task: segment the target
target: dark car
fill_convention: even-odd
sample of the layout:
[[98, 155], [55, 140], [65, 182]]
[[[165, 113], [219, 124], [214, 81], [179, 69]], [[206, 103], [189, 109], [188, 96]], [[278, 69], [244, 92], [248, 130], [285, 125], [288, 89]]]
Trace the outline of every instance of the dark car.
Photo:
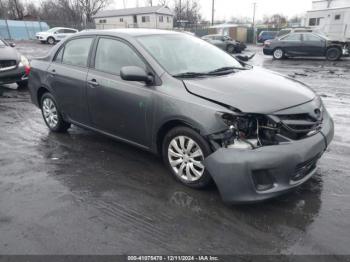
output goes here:
[[17, 83], [20, 89], [27, 86], [27, 81], [30, 68], [27, 58], [20, 54], [14, 47], [15, 45], [12, 43], [8, 43], [4, 40], [0, 39], [0, 85], [13, 83]]
[[272, 55], [274, 59], [279, 60], [288, 57], [301, 57], [303, 56], [326, 57], [328, 60], [333, 61], [339, 60], [342, 56], [348, 56], [349, 54], [345, 44], [337, 41], [330, 41], [327, 37], [314, 33], [308, 33], [291, 33], [283, 37], [265, 41], [264, 47], [263, 51], [265, 55]]
[[247, 46], [244, 43], [234, 40], [228, 36], [218, 35], [220, 34], [216, 34], [212, 35], [207, 35], [202, 37], [202, 39], [226, 51], [229, 53], [240, 53], [245, 50]]
[[278, 32], [274, 31], [263, 31], [258, 35], [257, 42], [259, 43], [263, 43], [267, 40], [273, 39], [277, 36]]
[[229, 54], [198, 38], [185, 34], [168, 31], [139, 29], [120, 29], [79, 33], [54, 47], [48, 56], [33, 61], [29, 81], [29, 89], [33, 103], [41, 109], [44, 120], [50, 130], [63, 133], [73, 124], [92, 130], [162, 156], [165, 164], [177, 180], [190, 187], [201, 188], [215, 182], [224, 200], [231, 203], [260, 201], [280, 195], [306, 182], [316, 171], [316, 164], [332, 140], [334, 131], [333, 122], [319, 96], [302, 83], [275, 73], [241, 63]]

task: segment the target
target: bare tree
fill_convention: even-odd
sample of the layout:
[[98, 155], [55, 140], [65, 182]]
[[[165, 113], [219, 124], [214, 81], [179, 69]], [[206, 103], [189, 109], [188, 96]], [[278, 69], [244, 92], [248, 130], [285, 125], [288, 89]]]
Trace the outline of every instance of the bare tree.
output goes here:
[[175, 9], [174, 7], [175, 20], [178, 24], [181, 20], [181, 23], [186, 23], [184, 24], [192, 25], [197, 23], [201, 20], [200, 7], [197, 1], [198, 0], [175, 0]]
[[280, 28], [286, 25], [287, 25], [287, 17], [283, 15], [279, 14], [275, 14], [271, 16], [265, 16], [263, 19], [264, 24], [267, 24], [269, 27]]
[[110, 0], [78, 0], [80, 6], [86, 18], [86, 21], [89, 22], [93, 22], [93, 18], [92, 18], [96, 13], [110, 4]]

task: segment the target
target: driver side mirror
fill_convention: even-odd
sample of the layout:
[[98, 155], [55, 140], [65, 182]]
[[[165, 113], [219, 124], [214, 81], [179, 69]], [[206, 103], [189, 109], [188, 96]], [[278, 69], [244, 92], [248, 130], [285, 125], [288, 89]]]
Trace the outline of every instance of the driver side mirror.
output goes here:
[[122, 68], [121, 67], [120, 75], [123, 80], [128, 81], [133, 81], [144, 82], [147, 84], [152, 84], [154, 81], [154, 77], [148, 74], [147, 74], [146, 70], [140, 67], [134, 66], [126, 66]]

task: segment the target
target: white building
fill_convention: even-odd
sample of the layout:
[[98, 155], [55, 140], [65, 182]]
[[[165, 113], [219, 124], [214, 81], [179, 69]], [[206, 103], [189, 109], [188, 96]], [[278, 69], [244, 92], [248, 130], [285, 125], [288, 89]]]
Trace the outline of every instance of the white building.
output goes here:
[[350, 0], [318, 0], [312, 2], [312, 10], [308, 11], [306, 16], [305, 25], [312, 28], [318, 29], [324, 33], [332, 39], [337, 40], [350, 41]]
[[100, 11], [93, 17], [96, 25], [97, 30], [98, 29], [129, 28], [146, 28], [169, 29], [173, 29], [173, 18], [174, 16], [172, 12], [168, 7], [164, 6], [153, 6], [151, 7], [129, 8], [125, 9], [113, 10]]

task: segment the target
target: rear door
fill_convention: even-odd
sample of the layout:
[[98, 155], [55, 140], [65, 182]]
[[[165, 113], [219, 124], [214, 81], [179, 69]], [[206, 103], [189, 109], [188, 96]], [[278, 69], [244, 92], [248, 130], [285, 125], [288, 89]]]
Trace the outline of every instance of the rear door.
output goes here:
[[151, 116], [153, 105], [153, 87], [148, 86], [142, 82], [136, 82], [124, 81], [120, 76], [120, 71], [123, 66], [137, 66], [147, 70], [146, 62], [129, 43], [117, 38], [107, 37], [100, 37], [98, 41], [91, 68], [88, 74], [88, 87], [87, 92], [90, 116], [93, 127], [121, 138], [145, 147], [149, 147], [150, 137]]
[[63, 46], [60, 49], [57, 53], [53, 61], [48, 69], [48, 83], [52, 90], [62, 112], [72, 120], [82, 124], [89, 124], [89, 118], [86, 97], [86, 79], [88, 71], [88, 62], [94, 37], [83, 37], [70, 40]]
[[280, 43], [286, 53], [292, 55], [304, 55], [305, 53], [302, 43], [302, 35], [299, 33], [292, 33], [288, 35], [282, 38], [281, 37]]
[[303, 44], [306, 55], [313, 56], [322, 56], [325, 54], [326, 40], [325, 40], [319, 36], [316, 35], [311, 33], [304, 33], [303, 36]]

